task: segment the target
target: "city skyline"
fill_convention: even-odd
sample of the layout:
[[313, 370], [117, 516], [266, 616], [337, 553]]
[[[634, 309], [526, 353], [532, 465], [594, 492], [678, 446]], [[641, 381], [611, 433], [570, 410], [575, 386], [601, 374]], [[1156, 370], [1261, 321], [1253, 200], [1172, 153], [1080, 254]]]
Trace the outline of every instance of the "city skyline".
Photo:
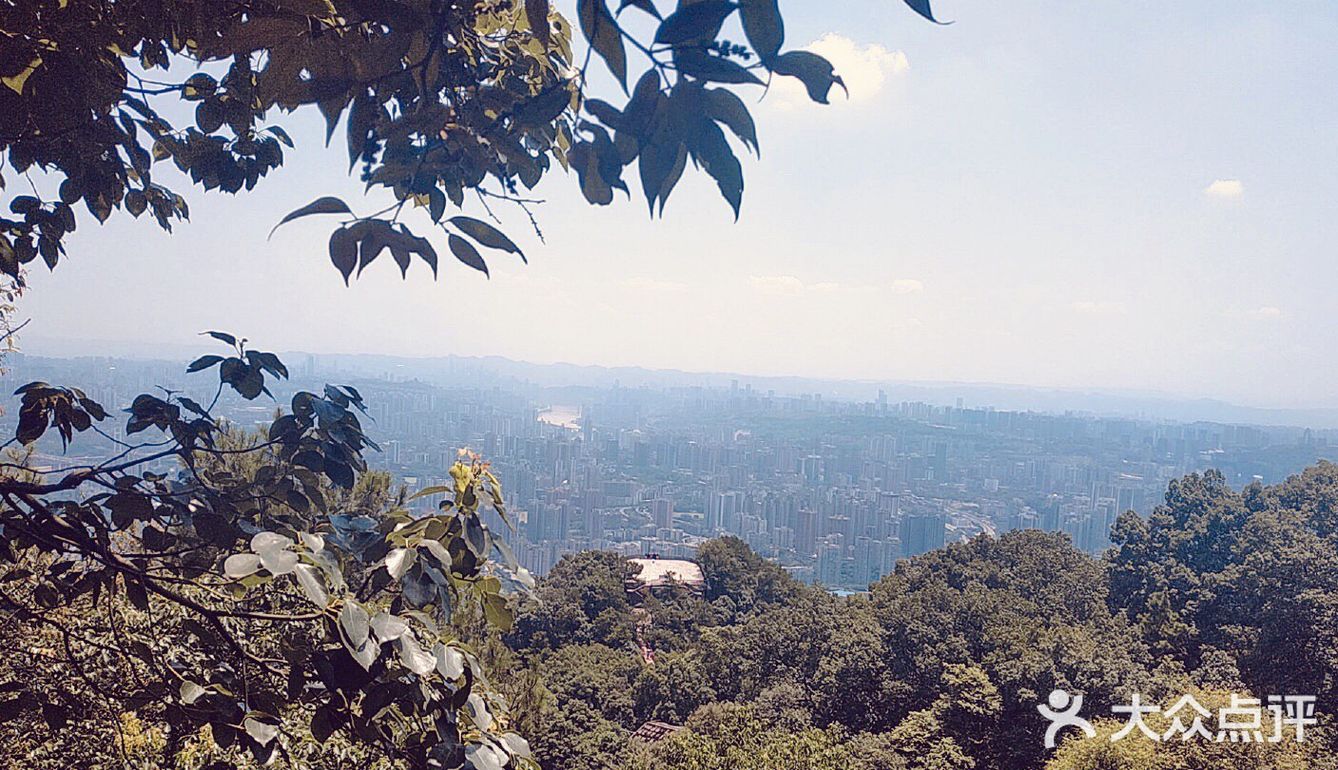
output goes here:
[[[782, 394], [746, 383], [553, 385], [461, 366], [434, 372], [358, 370], [349, 356], [285, 356], [292, 379], [272, 383], [275, 402], [223, 398], [217, 413], [235, 428], [264, 431], [294, 391], [328, 382], [354, 384], [367, 405], [367, 433], [380, 447], [367, 461], [410, 491], [449, 487], [448, 470], [463, 450], [479, 452], [499, 479], [516, 529], [492, 515], [487, 520], [494, 534], [508, 541], [523, 567], [545, 575], [562, 556], [590, 549], [691, 560], [709, 539], [732, 534], [800, 580], [844, 591], [862, 591], [904, 559], [975, 537], [1025, 529], [1064, 533], [1080, 550], [1100, 555], [1119, 515], [1131, 510], [1146, 516], [1159, 503], [1171, 479], [1212, 468], [1234, 486], [1275, 483], [1328, 456], [1338, 431], [1020, 411], [896, 399], [880, 389], [873, 398], [826, 398], [820, 393]], [[116, 413], [149, 384], [207, 399], [208, 378], [187, 374], [181, 362], [97, 358], [63, 359], [17, 356], [11, 362], [16, 378], [75, 383]], [[33, 461], [50, 468], [74, 467], [116, 453], [125, 429], [114, 419], [101, 435], [81, 435], [67, 450], [53, 436], [45, 439]], [[419, 516], [435, 510], [436, 496], [409, 503]], [[163, 458], [153, 468], [174, 474], [175, 459]]]

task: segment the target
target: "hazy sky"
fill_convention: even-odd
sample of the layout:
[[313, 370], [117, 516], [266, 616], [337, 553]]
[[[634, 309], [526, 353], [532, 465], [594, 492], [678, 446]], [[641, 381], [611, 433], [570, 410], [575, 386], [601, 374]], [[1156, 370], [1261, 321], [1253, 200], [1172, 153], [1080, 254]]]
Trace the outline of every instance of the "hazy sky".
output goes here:
[[333, 219], [311, 218], [264, 237], [281, 215], [320, 194], [343, 193], [360, 213], [377, 209], [344, 174], [342, 138], [325, 153], [318, 124], [286, 119], [300, 147], [255, 193], [235, 197], [186, 191], [194, 219], [169, 236], [122, 213], [101, 229], [85, 216], [54, 276], [35, 269], [22, 313], [35, 317], [25, 336], [33, 354], [61, 338], [190, 342], [195, 332], [212, 327], [243, 333], [264, 349], [508, 356], [517, 359], [828, 377], [955, 380], [1156, 390], [1270, 406], [1338, 405], [1338, 362], [1335, 358], [1338, 209], [1338, 3], [938, 1], [949, 27], [930, 26], [894, 0], [787, 1], [787, 47], [807, 46], [829, 56], [852, 91], [828, 107], [806, 104], [794, 87], [774, 89], [756, 108], [763, 159], [745, 159], [747, 190], [739, 224], [704, 175], [687, 175], [660, 221], [650, 221], [641, 196], [598, 210], [582, 203], [575, 178], [556, 174], [538, 190], [542, 245], [516, 211], [496, 207], [531, 258], [527, 268], [508, 255], [492, 256], [493, 279], [450, 264], [436, 283], [419, 263], [404, 283], [387, 257], [347, 289], [324, 253]]

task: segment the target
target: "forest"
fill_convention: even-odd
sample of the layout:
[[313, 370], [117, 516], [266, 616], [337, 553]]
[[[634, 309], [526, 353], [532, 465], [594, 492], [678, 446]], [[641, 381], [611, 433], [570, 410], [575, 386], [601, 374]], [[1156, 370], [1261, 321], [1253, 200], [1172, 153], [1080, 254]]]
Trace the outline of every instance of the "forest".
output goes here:
[[[734, 538], [710, 541], [699, 552], [707, 583], [701, 596], [683, 589], [646, 600], [655, 663], [645, 666], [634, 651], [635, 611], [621, 588], [627, 564], [611, 553], [584, 553], [566, 558], [541, 585], [498, 651], [520, 675], [510, 686], [541, 707], [525, 711], [537, 754], [548, 768], [843, 768], [937, 770], [976, 768], [1095, 769], [1333, 767], [1334, 739], [1322, 706], [1333, 701], [1338, 664], [1334, 613], [1338, 595], [1338, 466], [1323, 462], [1279, 485], [1232, 490], [1214, 471], [1174, 481], [1150, 518], [1126, 512], [1115, 527], [1115, 546], [1099, 561], [1077, 551], [1063, 535], [1018, 530], [994, 539], [983, 536], [902, 562], [865, 595], [842, 599], [794, 581]], [[1110, 710], [1135, 692], [1166, 705], [1189, 693], [1210, 710], [1235, 695], [1300, 694], [1317, 696], [1321, 714], [1301, 741], [1260, 742], [1154, 741], [1138, 735], [1115, 742], [1104, 740], [1123, 725]], [[1047, 722], [1035, 708], [1055, 688], [1083, 694], [1098, 738], [1073, 737], [1053, 752], [1042, 745]], [[687, 727], [653, 744], [629, 740], [629, 731], [648, 719]]]

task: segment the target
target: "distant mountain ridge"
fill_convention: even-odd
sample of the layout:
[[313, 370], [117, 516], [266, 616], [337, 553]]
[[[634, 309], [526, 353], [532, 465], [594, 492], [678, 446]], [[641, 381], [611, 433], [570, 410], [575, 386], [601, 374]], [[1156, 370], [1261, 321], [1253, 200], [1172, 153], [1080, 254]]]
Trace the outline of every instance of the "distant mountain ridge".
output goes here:
[[[1338, 407], [1269, 408], [1236, 404], [1214, 398], [1194, 398], [1149, 391], [941, 381], [836, 380], [798, 376], [774, 376], [556, 362], [534, 363], [497, 356], [468, 356], [452, 355], [422, 358], [368, 353], [313, 353], [289, 350], [279, 355], [296, 371], [306, 360], [315, 360], [319, 371], [337, 371], [364, 376], [422, 380], [441, 384], [489, 387], [505, 380], [547, 388], [581, 387], [672, 388], [749, 386], [756, 392], [790, 396], [819, 394], [824, 399], [873, 402], [883, 390], [889, 403], [916, 401], [939, 405], [955, 405], [958, 399], [968, 408], [1065, 413], [1073, 412], [1142, 419], [1338, 429]], [[24, 341], [28, 355], [64, 358], [95, 356], [189, 360], [201, 354], [199, 345], [143, 344], [33, 338]]]

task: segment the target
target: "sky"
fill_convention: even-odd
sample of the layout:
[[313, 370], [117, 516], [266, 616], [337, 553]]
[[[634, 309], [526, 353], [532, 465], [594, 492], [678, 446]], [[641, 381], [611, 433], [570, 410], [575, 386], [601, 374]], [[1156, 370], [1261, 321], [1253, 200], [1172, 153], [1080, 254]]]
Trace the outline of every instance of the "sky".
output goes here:
[[[951, 26], [931, 26], [894, 0], [785, 1], [787, 45], [828, 55], [850, 88], [826, 107], [807, 103], [796, 83], [744, 92], [758, 122], [762, 157], [744, 159], [747, 190], [738, 223], [705, 175], [688, 173], [660, 219], [650, 220], [639, 192], [604, 209], [584, 204], [575, 177], [555, 173], [535, 191], [542, 244], [520, 211], [494, 207], [531, 260], [527, 267], [510, 255], [491, 255], [492, 278], [449, 264], [435, 283], [420, 263], [404, 282], [388, 259], [346, 288], [324, 252], [333, 220], [312, 217], [265, 236], [283, 214], [322, 194], [343, 194], [361, 214], [382, 207], [345, 174], [343, 141], [324, 151], [318, 115], [280, 119], [300, 145], [254, 193], [234, 197], [184, 189], [193, 217], [169, 236], [122, 213], [100, 228], [85, 216], [55, 274], [35, 269], [19, 315], [33, 317], [23, 342], [30, 353], [71, 350], [70, 340], [194, 344], [201, 329], [234, 330], [262, 349], [414, 355], [499, 355], [515, 359], [829, 378], [954, 381], [1138, 390], [1272, 407], [1338, 406], [1338, 358], [1328, 354], [1338, 329], [1332, 298], [1338, 286], [1338, 98], [1338, 4], [1213, 2], [1148, 3], [939, 0], [934, 7]], [[592, 86], [609, 97], [606, 78]]]

